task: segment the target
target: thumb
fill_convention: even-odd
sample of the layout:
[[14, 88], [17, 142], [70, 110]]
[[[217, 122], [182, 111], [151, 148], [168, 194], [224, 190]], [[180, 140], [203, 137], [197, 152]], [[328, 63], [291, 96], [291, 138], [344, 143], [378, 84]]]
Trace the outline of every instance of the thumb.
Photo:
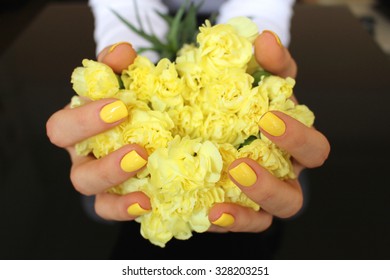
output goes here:
[[255, 40], [255, 57], [257, 61], [264, 69], [273, 74], [283, 77], [288, 77], [295, 78], [297, 74], [297, 66], [295, 60], [291, 56], [290, 52], [281, 43], [280, 39], [274, 32], [266, 30], [261, 33]]
[[107, 65], [112, 68], [115, 73], [121, 74], [123, 70], [128, 68], [128, 66], [132, 64], [137, 55], [136, 51], [134, 49], [130, 43], [126, 42], [119, 42], [115, 44], [105, 48], [99, 53], [97, 58], [99, 62], [101, 62]]

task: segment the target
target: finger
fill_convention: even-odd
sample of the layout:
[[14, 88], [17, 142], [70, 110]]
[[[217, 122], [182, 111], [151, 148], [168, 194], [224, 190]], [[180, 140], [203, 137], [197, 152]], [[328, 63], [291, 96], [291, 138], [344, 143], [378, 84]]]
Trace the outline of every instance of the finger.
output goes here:
[[258, 63], [266, 70], [270, 72], [275, 75], [283, 77], [288, 77], [295, 78], [297, 74], [297, 66], [295, 61], [292, 57], [288, 49], [282, 46], [281, 42], [279, 38], [276, 34], [271, 31], [264, 31], [255, 39], [255, 56]]
[[144, 193], [140, 192], [135, 192], [124, 195], [119, 195], [108, 193], [103, 193], [96, 195], [95, 204], [95, 210], [97, 214], [104, 219], [108, 220], [123, 221], [128, 221], [133, 220], [137, 217], [143, 215], [147, 213], [151, 210], [150, 200]]
[[71, 154], [73, 164], [71, 170], [71, 181], [77, 191], [83, 194], [88, 195], [97, 194], [106, 191], [106, 190], [119, 184], [132, 177], [146, 165], [148, 156], [146, 150], [140, 146], [135, 144], [131, 144], [120, 148], [106, 156], [99, 159], [94, 159], [91, 157], [80, 157], [76, 155], [73, 148], [68, 149]]
[[130, 43], [126, 42], [120, 42], [113, 45], [107, 47], [100, 52], [97, 57], [98, 61], [103, 63], [111, 67], [115, 73], [119, 74], [123, 73], [121, 72], [129, 67], [128, 66], [132, 64], [137, 55], [136, 51], [135, 51]]
[[259, 205], [263, 209], [269, 213], [278, 217], [284, 218], [293, 216], [302, 208], [303, 202], [303, 194], [299, 182], [296, 180], [280, 180], [269, 172], [255, 161], [248, 158], [241, 158], [233, 162], [229, 168], [229, 174], [230, 178], [248, 197]]
[[212, 224], [209, 231], [220, 232], [230, 231], [235, 232], [260, 232], [264, 231], [270, 227], [272, 223], [273, 217], [268, 213], [264, 211], [254, 211], [253, 209], [241, 206], [236, 204], [230, 203], [220, 203], [222, 204], [217, 204], [210, 209], [209, 218]]
[[67, 108], [58, 111], [50, 117], [46, 124], [47, 134], [52, 143], [60, 147], [67, 147], [107, 130], [115, 126], [124, 120], [128, 115], [128, 111], [125, 104], [122, 101], [114, 99], [105, 99], [97, 101], [91, 102], [79, 107], [71, 109]]
[[259, 122], [260, 129], [272, 142], [292, 155], [296, 161], [302, 164], [303, 166], [311, 168], [320, 166], [324, 163], [328, 156], [330, 151], [330, 145], [326, 137], [321, 133], [312, 127], [308, 127], [297, 120], [283, 113], [275, 111], [271, 111], [263, 115]]

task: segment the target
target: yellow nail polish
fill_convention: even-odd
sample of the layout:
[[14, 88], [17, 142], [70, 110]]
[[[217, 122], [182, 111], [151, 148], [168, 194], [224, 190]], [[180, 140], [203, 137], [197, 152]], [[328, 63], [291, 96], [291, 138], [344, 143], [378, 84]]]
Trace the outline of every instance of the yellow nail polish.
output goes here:
[[234, 223], [235, 219], [231, 214], [223, 213], [218, 219], [212, 222], [212, 224], [223, 227], [227, 227], [232, 225]]
[[144, 158], [139, 155], [135, 150], [133, 150], [124, 156], [121, 161], [120, 164], [121, 169], [126, 172], [132, 172], [137, 170], [143, 167], [147, 162]]
[[126, 44], [132, 47], [132, 45], [128, 42], [119, 42], [114, 44], [109, 48], [108, 54], [109, 53], [110, 53], [118, 46], [124, 44]]
[[272, 136], [280, 136], [284, 134], [286, 129], [286, 126], [284, 122], [277, 116], [274, 113], [270, 112], [266, 112], [261, 118], [259, 122], [259, 126]]
[[276, 33], [270, 30], [264, 30], [264, 32], [267, 32], [271, 34], [275, 37], [275, 39], [280, 47], [284, 47], [283, 46], [279, 37]]
[[100, 118], [106, 123], [113, 123], [123, 118], [128, 116], [128, 111], [125, 104], [122, 101], [118, 100], [114, 102], [106, 105], [105, 105], [100, 112]]
[[229, 174], [241, 185], [247, 187], [252, 186], [257, 180], [257, 176], [256, 174], [249, 165], [244, 162], [241, 163], [235, 167], [229, 170]]
[[141, 207], [139, 203], [135, 203], [131, 205], [127, 208], [127, 210], [128, 214], [132, 216], [140, 216], [145, 214], [151, 211], [149, 210], [147, 210]]

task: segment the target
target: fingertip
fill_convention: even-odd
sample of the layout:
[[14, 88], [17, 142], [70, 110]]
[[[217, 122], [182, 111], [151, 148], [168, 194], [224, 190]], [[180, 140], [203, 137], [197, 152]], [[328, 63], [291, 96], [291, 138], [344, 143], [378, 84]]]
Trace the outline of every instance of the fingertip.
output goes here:
[[149, 197], [144, 193], [140, 191], [136, 191], [126, 194], [122, 195], [118, 195], [113, 193], [104, 192], [96, 195], [95, 204], [95, 210], [96, 214], [102, 218], [107, 220], [122, 221], [127, 221], [134, 220], [138, 216], [144, 215], [151, 211], [151, 206]]
[[149, 155], [146, 149], [142, 146], [138, 144], [133, 143], [128, 145], [130, 151], [131, 150], [135, 150], [140, 156], [146, 160], [147, 160]]
[[229, 175], [231, 179], [236, 185], [244, 187], [249, 187], [253, 186], [256, 182], [258, 178], [256, 173], [251, 165], [249, 161], [249, 159], [236, 160], [236, 162], [233, 162], [231, 166], [229, 168]]
[[279, 46], [277, 47], [283, 48], [283, 45], [281, 41], [279, 36], [274, 32], [270, 30], [263, 30], [263, 31], [258, 37], [259, 38], [261, 44], [261, 40], [265, 40], [269, 42], [271, 44], [275, 44], [275, 43]]
[[230, 203], [218, 203], [211, 208], [208, 216], [209, 220], [211, 223], [213, 225], [221, 227], [228, 227], [232, 225], [235, 221], [235, 217], [234, 208]]
[[141, 191], [135, 191], [128, 195], [127, 202], [126, 212], [131, 216], [140, 216], [149, 213], [151, 210], [151, 205], [149, 197], [144, 193]]
[[233, 225], [235, 221], [235, 220], [234, 216], [228, 213], [222, 213], [216, 220], [212, 221], [212, 224], [217, 226], [224, 227], [229, 227]]
[[256, 60], [263, 68], [272, 73], [279, 76], [284, 77], [290, 77], [295, 78], [297, 73], [297, 67], [295, 62], [292, 58], [287, 48], [283, 46], [280, 39], [277, 34], [272, 31], [268, 30], [264, 30], [256, 39], [254, 45], [254, 52]]
[[133, 150], [124, 155], [120, 162], [120, 166], [123, 171], [127, 173], [132, 173], [137, 172], [144, 168], [147, 163], [147, 161], [144, 157], [140, 156], [136, 150]]
[[109, 46], [102, 50], [98, 56], [98, 61], [99, 61], [111, 67], [116, 74], [121, 74], [123, 70], [127, 69], [129, 65], [133, 63], [137, 55], [136, 51], [134, 49], [130, 43], [126, 42], [119, 42], [115, 44], [110, 46]]
[[285, 134], [286, 130], [286, 125], [282, 118], [277, 115], [277, 112], [275, 113], [271, 111], [267, 111], [260, 119], [258, 123], [262, 133], [266, 132], [268, 136], [279, 137]]
[[[279, 58], [283, 56], [283, 45], [282, 47], [279, 37], [275, 33], [271, 31], [265, 30], [257, 36], [254, 45], [255, 56], [258, 63], [260, 63], [263, 67], [267, 67], [272, 66], [271, 61], [275, 60], [275, 58]], [[269, 55], [263, 55], [267, 53]]]

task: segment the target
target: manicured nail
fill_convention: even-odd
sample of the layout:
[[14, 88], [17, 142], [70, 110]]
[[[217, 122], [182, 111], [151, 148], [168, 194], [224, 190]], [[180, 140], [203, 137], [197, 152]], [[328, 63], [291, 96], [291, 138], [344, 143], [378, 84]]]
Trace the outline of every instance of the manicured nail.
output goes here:
[[286, 126], [284, 122], [277, 116], [274, 113], [270, 112], [266, 112], [261, 118], [259, 122], [259, 126], [272, 136], [280, 136], [284, 134], [286, 129]]
[[244, 162], [241, 163], [235, 167], [229, 170], [229, 174], [241, 185], [247, 187], [252, 186], [257, 180], [257, 176], [256, 174], [249, 165]]
[[128, 42], [119, 42], [114, 44], [109, 48], [108, 54], [109, 53], [110, 53], [118, 46], [124, 44], [128, 45], [132, 47], [132, 45]]
[[102, 120], [106, 123], [113, 123], [123, 118], [128, 116], [128, 111], [125, 104], [122, 101], [118, 100], [116, 101], [111, 103], [104, 106], [100, 112], [100, 116]]
[[223, 227], [227, 227], [233, 224], [235, 220], [235, 219], [231, 214], [223, 213], [218, 219], [212, 222], [212, 224]]
[[144, 166], [147, 162], [144, 158], [139, 155], [135, 150], [133, 150], [124, 156], [121, 161], [120, 164], [121, 169], [126, 172], [132, 172], [138, 170]]
[[128, 214], [132, 216], [140, 216], [145, 214], [151, 211], [146, 209], [145, 209], [141, 207], [139, 203], [135, 203], [131, 205], [127, 208], [127, 210]]
[[280, 47], [284, 47], [283, 46], [279, 37], [276, 33], [270, 30], [265, 30], [262, 32], [266, 32], [272, 34], [275, 38], [275, 39]]

